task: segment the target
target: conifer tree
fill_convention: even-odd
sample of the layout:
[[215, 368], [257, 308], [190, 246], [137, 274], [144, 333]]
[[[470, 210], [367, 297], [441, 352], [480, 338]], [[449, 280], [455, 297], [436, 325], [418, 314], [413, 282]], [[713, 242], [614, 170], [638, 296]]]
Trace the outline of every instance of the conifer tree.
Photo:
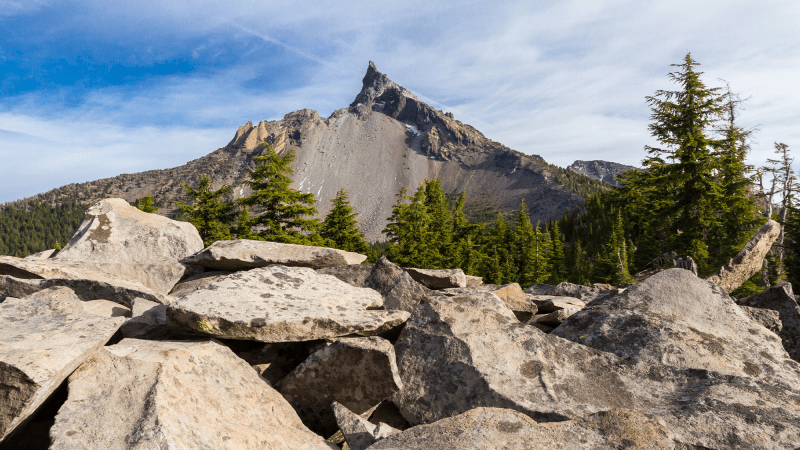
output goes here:
[[332, 247], [342, 250], [364, 254], [366, 254], [369, 248], [369, 244], [364, 240], [364, 235], [358, 230], [358, 223], [355, 217], [359, 214], [354, 212], [353, 208], [349, 201], [347, 193], [344, 189], [340, 189], [337, 193], [336, 197], [332, 200], [332, 208], [324, 220], [322, 226], [320, 234], [322, 238], [326, 239]]
[[516, 257], [517, 265], [516, 269], [518, 282], [524, 289], [536, 283], [535, 267], [534, 234], [534, 230], [529, 217], [529, 211], [523, 199], [519, 208], [515, 214], [516, 223], [514, 229], [514, 235], [516, 247]]
[[561, 232], [557, 221], [552, 227], [551, 236], [552, 248], [551, 252], [550, 263], [551, 268], [550, 275], [548, 282], [550, 284], [556, 285], [561, 282], [566, 280], [567, 276], [564, 236]]
[[186, 184], [181, 185], [191, 203], [174, 202], [186, 215], [188, 221], [196, 227], [206, 247], [219, 240], [228, 240], [232, 238], [231, 227], [238, 215], [233, 202], [225, 201], [225, 197], [230, 195], [231, 187], [224, 185], [216, 190], [211, 190], [211, 179], [203, 174], [199, 179], [198, 189], [193, 189]]
[[532, 270], [532, 277], [533, 283], [542, 283], [547, 280], [550, 275], [550, 269], [549, 254], [551, 243], [549, 233], [540, 228], [540, 224], [538, 221], [533, 231], [532, 254], [531, 262]]
[[154, 200], [149, 192], [146, 196], [140, 199], [136, 203], [136, 207], [140, 210], [147, 213], [157, 213], [158, 209], [154, 205]]
[[439, 179], [434, 179], [425, 181], [425, 202], [430, 220], [430, 231], [433, 240], [429, 244], [435, 259], [432, 264], [439, 268], [449, 268], [452, 264], [452, 257], [454, 253], [453, 238], [453, 224], [451, 214], [445, 194], [441, 186]]
[[324, 241], [317, 232], [321, 226], [319, 219], [309, 218], [317, 214], [315, 206], [316, 200], [313, 194], [299, 191], [290, 187], [293, 170], [290, 165], [294, 160], [295, 156], [293, 148], [284, 156], [278, 155], [271, 146], [264, 143], [263, 155], [252, 158], [257, 166], [253, 169], [245, 169], [251, 180], [245, 182], [253, 191], [251, 195], [239, 200], [240, 204], [251, 208], [255, 207], [262, 208], [263, 212], [249, 219], [249, 226], [261, 227], [255, 234], [259, 239], [276, 242], [309, 245], [324, 245]]
[[438, 258], [438, 253], [429, 243], [434, 239], [430, 227], [430, 216], [428, 212], [428, 208], [425, 204], [425, 186], [423, 182], [413, 196], [408, 196], [406, 188], [402, 188], [398, 195], [398, 201], [393, 207], [392, 214], [386, 227], [383, 231], [392, 243], [387, 253], [387, 258], [399, 265], [407, 267], [428, 268], [437, 269], [436, 262]]

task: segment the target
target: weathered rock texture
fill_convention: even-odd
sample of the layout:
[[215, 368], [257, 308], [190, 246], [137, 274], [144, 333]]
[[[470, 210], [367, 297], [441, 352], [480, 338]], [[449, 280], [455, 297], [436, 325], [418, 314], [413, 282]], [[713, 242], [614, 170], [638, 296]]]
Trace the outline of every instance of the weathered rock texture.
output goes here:
[[748, 242], [741, 251], [707, 280], [719, 285], [729, 293], [736, 289], [761, 269], [763, 260], [772, 245], [779, 236], [781, 227], [778, 223], [770, 219]]
[[266, 380], [273, 386], [278, 382], [285, 377], [310, 356], [308, 349], [308, 343], [304, 342], [289, 342], [287, 343], [265, 343], [255, 348], [242, 351], [233, 350], [238, 356], [247, 362]]
[[158, 342], [126, 339], [114, 346], [105, 347], [82, 365], [69, 379], [69, 397], [59, 412], [51, 432], [53, 449], [102, 449], [106, 450], [153, 449], [322, 449], [329, 450], [333, 448], [305, 427], [287, 402], [245, 363], [224, 346], [214, 342]]
[[617, 186], [622, 186], [616, 179], [616, 176], [630, 170], [640, 170], [635, 167], [601, 160], [587, 161], [576, 160], [573, 164], [567, 167], [567, 169], [579, 174]]
[[601, 294], [601, 291], [597, 288], [580, 285], [567, 282], [562, 282], [546, 294], [550, 296], [560, 296], [577, 298], [585, 303], [589, 302]]
[[537, 313], [538, 307], [521, 288], [518, 283], [509, 283], [511, 284], [499, 285], [489, 284], [472, 287], [462, 288], [453, 288], [445, 290], [441, 294], [453, 296], [462, 295], [469, 295], [470, 292], [490, 292], [497, 296], [514, 312], [525, 312], [533, 314]]
[[171, 324], [190, 330], [229, 339], [252, 339], [264, 342], [280, 342], [305, 341], [346, 335], [355, 333], [376, 334], [402, 324], [410, 314], [404, 311], [367, 310], [383, 306], [383, 298], [371, 289], [353, 287], [332, 276], [317, 274], [313, 269], [273, 265], [268, 267], [239, 272], [218, 279], [203, 288], [183, 293], [168, 307], [168, 319]]
[[771, 331], [777, 334], [781, 331], [783, 327], [780, 318], [780, 313], [774, 310], [758, 308], [740, 305], [744, 313], [754, 321]]
[[385, 256], [381, 256], [381, 258], [375, 263], [372, 271], [365, 281], [365, 287], [373, 289], [377, 291], [382, 295], [386, 295], [394, 284], [398, 276], [399, 276], [403, 273], [403, 269], [389, 261]]
[[753, 322], [727, 294], [716, 285], [700, 278], [683, 269], [668, 269], [653, 276], [618, 295], [595, 300], [554, 330], [552, 334], [625, 358], [631, 357], [650, 362], [690, 369], [701, 369], [723, 374], [754, 378], [766, 383], [776, 383], [787, 389], [800, 391], [800, 365], [789, 359], [778, 336]]
[[563, 309], [576, 308], [581, 309], [585, 307], [585, 303], [577, 298], [561, 296], [535, 295], [529, 295], [528, 300], [536, 304], [540, 313], [548, 313]]
[[541, 323], [553, 327], [557, 327], [563, 323], [568, 318], [581, 310], [577, 308], [567, 308], [565, 309], [559, 309], [553, 312], [533, 316], [530, 321], [530, 323]]
[[396, 278], [394, 283], [384, 297], [384, 308], [389, 309], [396, 309], [411, 312], [417, 304], [431, 292], [428, 288], [417, 282], [407, 273], [404, 272]]
[[781, 340], [783, 346], [791, 358], [800, 363], [800, 308], [793, 293], [792, 287], [790, 283], [784, 283], [780, 285], [772, 287], [762, 292], [738, 301], [739, 304], [762, 309], [777, 311], [780, 317], [781, 330], [777, 333]]
[[321, 274], [331, 275], [355, 287], [366, 287], [366, 280], [372, 272], [375, 264], [352, 264], [348, 265], [322, 268], [316, 271]]
[[185, 258], [182, 262], [187, 264], [203, 266], [211, 269], [233, 271], [264, 267], [274, 264], [297, 267], [307, 267], [316, 269], [354, 264], [359, 264], [367, 259], [365, 255], [330, 248], [252, 240], [228, 240], [215, 242], [192, 256]]
[[462, 287], [466, 287], [466, 279], [465, 275], [461, 269], [441, 269], [437, 270], [431, 269], [407, 268], [405, 270], [414, 280], [431, 289], [442, 289]]
[[556, 286], [540, 283], [536, 283], [524, 290], [525, 293], [531, 295], [548, 295]]
[[335, 401], [357, 414], [365, 413], [396, 392], [402, 387], [396, 364], [394, 349], [387, 340], [377, 337], [360, 338], [340, 340], [314, 353], [275, 386], [296, 410], [307, 427], [324, 436], [330, 436], [338, 429], [331, 402]]
[[413, 424], [430, 423], [480, 407], [497, 407], [514, 409], [536, 420], [556, 421], [619, 408], [657, 417], [666, 427], [675, 441], [712, 448], [724, 448], [733, 446], [777, 449], [795, 445], [800, 437], [800, 398], [794, 393], [749, 377], [739, 377], [692, 369], [686, 369], [623, 358], [550, 335], [518, 322], [511, 311], [495, 295], [452, 297], [432, 296], [420, 303], [405, 326], [396, 347], [403, 388], [394, 398], [405, 418]]
[[94, 309], [77, 298], [71, 290], [64, 288], [52, 288], [37, 293], [26, 299], [7, 298], [0, 306], [0, 389], [0, 442], [4, 439], [32, 415], [71, 372], [95, 351], [106, 343], [124, 321], [123, 317], [104, 317], [85, 309]]
[[373, 450], [436, 450], [469, 449], [481, 450], [510, 449], [548, 450], [555, 449], [605, 449], [674, 450], [674, 441], [668, 437], [668, 432], [663, 426], [635, 413], [617, 410], [596, 414], [580, 420], [538, 424], [529, 417], [514, 410], [498, 408], [475, 408], [467, 412], [426, 425], [421, 425], [392, 435], [381, 440], [369, 448]]
[[331, 406], [335, 415], [337, 424], [351, 450], [365, 450], [377, 441], [383, 438], [396, 433], [400, 431], [382, 423], [376, 425], [371, 423], [365, 419], [354, 413], [334, 400]]

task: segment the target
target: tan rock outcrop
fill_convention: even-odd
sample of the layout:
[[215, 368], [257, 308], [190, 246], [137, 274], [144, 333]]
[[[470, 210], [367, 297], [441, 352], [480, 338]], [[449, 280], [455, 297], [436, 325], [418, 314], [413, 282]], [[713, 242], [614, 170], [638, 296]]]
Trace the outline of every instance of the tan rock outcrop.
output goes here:
[[317, 270], [318, 273], [327, 275], [331, 275], [355, 287], [368, 287], [366, 284], [366, 280], [370, 275], [374, 267], [374, 264], [352, 264], [348, 265], [322, 268]]
[[779, 315], [781, 329], [777, 333], [785, 350], [793, 360], [800, 362], [800, 308], [790, 283], [784, 283], [772, 287], [752, 296], [737, 301], [738, 304], [761, 309], [776, 311]]
[[405, 271], [416, 281], [430, 289], [444, 289], [451, 288], [466, 287], [466, 277], [461, 269], [432, 269], [406, 268]]
[[720, 286], [728, 292], [732, 292], [742, 285], [748, 279], [761, 270], [764, 258], [779, 235], [781, 227], [778, 223], [770, 219], [745, 245], [742, 250], [709, 278], [708, 280]]
[[404, 272], [395, 279], [395, 282], [384, 296], [384, 308], [388, 310], [394, 309], [412, 312], [414, 308], [421, 300], [431, 293], [431, 290], [419, 283], [413, 280], [408, 273]]

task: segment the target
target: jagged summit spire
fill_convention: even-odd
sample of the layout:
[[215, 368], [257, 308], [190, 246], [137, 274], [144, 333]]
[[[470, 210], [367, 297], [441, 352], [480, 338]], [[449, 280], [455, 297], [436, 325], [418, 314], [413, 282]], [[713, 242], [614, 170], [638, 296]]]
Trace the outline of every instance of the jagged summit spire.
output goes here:
[[372, 61], [370, 61], [365, 75], [362, 81], [362, 89], [350, 106], [355, 107], [359, 104], [370, 105], [377, 99], [387, 92], [393, 91], [401, 96], [411, 98], [418, 100], [412, 93], [389, 79], [386, 75], [380, 72]]

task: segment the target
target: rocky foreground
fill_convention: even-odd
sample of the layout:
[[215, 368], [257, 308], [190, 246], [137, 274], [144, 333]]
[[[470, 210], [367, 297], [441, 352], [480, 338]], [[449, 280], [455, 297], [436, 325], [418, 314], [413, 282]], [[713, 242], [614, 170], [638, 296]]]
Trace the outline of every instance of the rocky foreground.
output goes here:
[[796, 449], [800, 445], [800, 308], [789, 284], [783, 284], [744, 300], [726, 294], [758, 267], [779, 229], [770, 221], [741, 252], [708, 281], [683, 268], [668, 269], [624, 290], [609, 286], [535, 285], [525, 292], [516, 284], [488, 286], [458, 270], [403, 269], [386, 260], [363, 265], [364, 256], [337, 250], [253, 241], [222, 241], [204, 249], [195, 228], [137, 210], [121, 200], [109, 199], [93, 205], [76, 235], [62, 251], [22, 258], [0, 257], [0, 449], [182, 449], [644, 449]]

